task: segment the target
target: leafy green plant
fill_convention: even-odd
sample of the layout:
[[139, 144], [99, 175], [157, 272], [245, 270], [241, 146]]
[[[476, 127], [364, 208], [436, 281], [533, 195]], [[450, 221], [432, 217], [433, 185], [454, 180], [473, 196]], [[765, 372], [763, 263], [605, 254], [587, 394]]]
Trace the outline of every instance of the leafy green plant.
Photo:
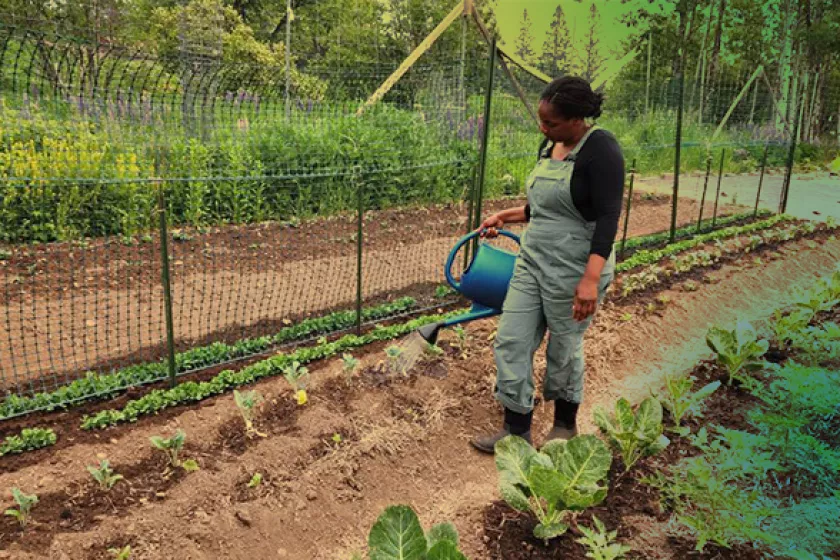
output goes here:
[[508, 436], [497, 443], [495, 459], [501, 494], [504, 500], [516, 510], [534, 514], [539, 522], [534, 531], [535, 536], [546, 541], [565, 533], [568, 529], [565, 519], [569, 512], [581, 511], [602, 502], [607, 494], [607, 487], [602, 485], [608, 473], [612, 460], [609, 449], [600, 439], [591, 435], [580, 435], [568, 440], [554, 440], [545, 444], [539, 452], [519, 436]]
[[[164, 361], [152, 363], [132, 365], [112, 373], [100, 374], [89, 372], [84, 376], [54, 391], [38, 393], [30, 397], [21, 397], [12, 393], [0, 402], [0, 419], [37, 410], [52, 410], [78, 405], [96, 397], [107, 397], [130, 386], [162, 380], [168, 376], [168, 364]], [[273, 346], [307, 338], [318, 333], [334, 332], [352, 326], [356, 320], [356, 311], [342, 311], [319, 317], [305, 320], [281, 329], [276, 335], [242, 340], [230, 345], [218, 342], [206, 346], [193, 348], [176, 355], [176, 372], [182, 373], [226, 362], [238, 358], [262, 352]], [[363, 321], [372, 321], [388, 317], [416, 306], [416, 300], [406, 296], [388, 304], [362, 309]], [[350, 344], [347, 348], [357, 346]]]
[[394, 374], [405, 374], [401, 358], [403, 354], [403, 349], [397, 345], [390, 345], [384, 350], [387, 357], [390, 371]]
[[729, 376], [728, 383], [731, 384], [733, 379], [746, 380], [741, 374], [742, 371], [754, 371], [762, 369], [765, 365], [761, 358], [767, 351], [769, 347], [769, 342], [765, 340], [759, 340], [756, 332], [748, 322], [739, 320], [734, 330], [727, 330], [717, 327], [710, 328], [706, 337], [706, 342], [710, 349], [716, 353], [718, 362], [728, 369]]
[[302, 366], [300, 362], [295, 360], [288, 364], [282, 368], [284, 377], [289, 383], [294, 391], [296, 400], [299, 405], [304, 405], [308, 402], [308, 398], [306, 390], [309, 378], [309, 372], [307, 368]]
[[618, 560], [631, 550], [630, 546], [622, 545], [616, 542], [617, 531], [613, 531], [607, 532], [605, 525], [597, 517], [593, 515], [593, 521], [595, 525], [595, 529], [591, 529], [581, 525], [578, 526], [584, 536], [575, 540], [587, 548], [586, 557], [595, 560]]
[[125, 547], [119, 548], [111, 548], [107, 551], [112, 555], [114, 560], [131, 560], [131, 545], [126, 545]]
[[0, 456], [11, 454], [15, 454], [50, 446], [55, 444], [57, 440], [57, 436], [52, 429], [32, 428], [24, 428], [19, 435], [7, 436], [0, 446]]
[[241, 392], [234, 390], [234, 401], [243, 419], [246, 429], [247, 436], [255, 435], [261, 437], [266, 437], [266, 434], [260, 432], [254, 427], [253, 422], [255, 410], [264, 400], [261, 394], [256, 390]]
[[809, 320], [822, 311], [829, 311], [840, 303], [840, 299], [834, 297], [830, 290], [823, 283], [817, 285], [816, 289], [811, 289], [798, 293], [793, 303], [794, 307], [803, 311], [809, 316]]
[[37, 504], [39, 498], [35, 495], [26, 495], [14, 486], [11, 491], [14, 500], [17, 505], [17, 509], [12, 508], [5, 510], [4, 514], [16, 519], [21, 527], [25, 527], [29, 521], [32, 507]]
[[251, 478], [247, 485], [250, 488], [256, 488], [262, 483], [263, 477], [262, 473], [256, 472]]
[[435, 292], [434, 294], [436, 299], [442, 299], [454, 293], [453, 289], [447, 285], [439, 285], [435, 288]]
[[295, 361], [307, 363], [337, 355], [350, 348], [357, 348], [378, 341], [391, 340], [413, 332], [422, 326], [464, 313], [465, 309], [458, 309], [445, 314], [420, 317], [401, 324], [377, 328], [361, 336], [347, 335], [337, 340], [321, 345], [300, 348], [289, 354], [279, 354], [236, 371], [224, 370], [210, 380], [199, 382], [189, 381], [178, 384], [172, 389], [151, 391], [142, 397], [129, 401], [121, 410], [107, 409], [83, 418], [81, 426], [86, 430], [105, 428], [112, 425], [135, 421], [142, 416], [156, 413], [164, 409], [184, 403], [193, 403], [253, 382], [260, 379], [281, 373], [286, 366]]
[[444, 352], [442, 348], [436, 344], [427, 343], [425, 347], [425, 352], [430, 356], [434, 357], [438, 357], [443, 356]]
[[368, 538], [369, 560], [466, 560], [465, 556], [458, 550], [458, 533], [451, 524], [441, 524], [433, 526], [425, 535], [417, 516], [411, 507], [403, 505], [388, 506], [371, 528]]
[[172, 437], [168, 438], [163, 438], [159, 436], [153, 436], [149, 438], [154, 447], [162, 451], [166, 454], [169, 461], [169, 465], [174, 468], [180, 467], [181, 463], [179, 456], [185, 442], [186, 436], [184, 430], [178, 429]]
[[671, 413], [676, 427], [680, 426], [683, 418], [687, 416], [702, 416], [702, 402], [720, 387], [720, 382], [716, 381], [708, 384], [695, 392], [691, 392], [696, 378], [692, 376], [673, 376], [669, 374], [665, 376], [665, 389], [661, 397], [661, 404]]
[[102, 459], [98, 468], [88, 465], [87, 469], [103, 491], [108, 491], [119, 481], [123, 479], [123, 476], [115, 473], [111, 468], [108, 460]]
[[343, 370], [344, 371], [346, 380], [349, 382], [352, 378], [359, 364], [359, 360], [355, 358], [349, 353], [342, 354]]
[[594, 421], [602, 433], [607, 436], [612, 447], [621, 455], [626, 473], [641, 457], [653, 455], [663, 450], [671, 442], [663, 435], [662, 414], [662, 407], [659, 401], [653, 397], [646, 398], [639, 406], [635, 415], [629, 402], [622, 396], [615, 405], [615, 413], [612, 417], [599, 407], [594, 411]]

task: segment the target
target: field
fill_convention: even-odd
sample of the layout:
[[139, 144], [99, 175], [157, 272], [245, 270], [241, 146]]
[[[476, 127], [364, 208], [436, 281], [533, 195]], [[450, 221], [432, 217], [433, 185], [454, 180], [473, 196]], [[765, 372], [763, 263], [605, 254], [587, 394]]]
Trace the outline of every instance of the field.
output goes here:
[[[288, 365], [287, 352], [240, 361], [227, 374], [217, 366], [187, 378], [201, 383], [178, 393], [136, 388], [108, 401], [94, 401], [63, 411], [29, 415], [4, 422], [1, 436], [9, 437], [28, 427], [52, 428], [58, 439], [51, 446], [1, 458], [0, 488], [16, 487], [39, 498], [25, 527], [9, 516], [0, 525], [0, 558], [113, 558], [108, 550], [131, 546], [132, 558], [242, 558], [347, 559], [365, 549], [369, 529], [389, 504], [411, 504], [425, 529], [438, 522], [452, 522], [460, 535], [460, 548], [468, 558], [584, 558], [585, 548], [574, 540], [596, 515], [631, 549], [628, 558], [757, 558], [782, 554], [761, 543], [756, 548], [736, 535], [726, 546], [711, 542], [695, 554], [698, 535], [678, 522], [676, 505], [659, 501], [666, 491], [642, 480], [645, 474], [679, 472], [679, 460], [699, 453], [688, 436], [667, 432], [673, 443], [662, 453], [643, 459], [624, 475], [618, 454], [609, 472], [607, 501], [581, 512], [568, 533], [546, 544], [532, 535], [536, 520], [501, 501], [495, 461], [475, 453], [466, 442], [473, 434], [499, 425], [499, 410], [491, 395], [494, 372], [492, 349], [495, 319], [479, 321], [441, 335], [441, 355], [429, 355], [411, 371], [395, 371], [389, 352], [401, 320], [367, 331], [374, 343], [365, 345], [351, 335], [339, 334], [297, 350], [311, 372], [307, 404], [297, 405], [294, 391], [281, 373]], [[698, 385], [729, 376], [713, 359], [704, 340], [710, 325], [731, 328], [738, 319], [754, 321], [763, 336], [772, 336], [771, 314], [791, 301], [797, 288], [813, 288], [817, 277], [832, 272], [840, 254], [834, 223], [818, 224], [783, 217], [748, 221], [672, 246], [661, 243], [627, 253], [610, 296], [587, 335], [587, 382], [581, 429], [585, 434], [598, 434], [592, 415], [597, 406], [611, 409], [621, 396], [635, 404], [661, 390], [666, 374], [695, 373]], [[445, 213], [421, 244], [412, 244], [407, 214], [384, 214], [396, 224], [381, 237], [389, 265], [399, 270], [401, 254], [435, 263], [454, 239], [446, 235]], [[694, 432], [719, 424], [734, 429], [751, 429], [741, 408], [758, 400], [737, 385], [725, 385], [708, 399], [705, 415], [682, 422]], [[644, 235], [670, 211], [667, 199], [641, 195], [631, 217], [630, 236]], [[187, 435], [181, 457], [198, 463], [195, 471], [169, 467], [163, 454], [148, 443], [151, 436], [170, 436], [180, 428]], [[266, 400], [254, 409], [254, 428], [266, 437], [248, 433], [230, 391], [219, 394], [214, 383], [257, 390]], [[785, 489], [776, 499], [831, 499], [818, 485], [784, 485], [784, 476], [800, 476], [777, 466], [771, 469]], [[279, 273], [254, 254], [238, 272], [264, 278], [232, 283], [259, 292]], [[296, 242], [271, 249], [308, 268], [329, 249]], [[103, 459], [125, 478], [104, 492], [84, 468]], [[417, 286], [396, 274], [376, 279], [370, 295], [403, 295], [402, 287]], [[231, 235], [221, 227], [184, 242], [185, 255], [205, 244], [224, 247]], [[46, 298], [64, 282], [60, 260], [51, 267], [38, 294]], [[773, 341], [774, 361], [801, 360], [789, 343]], [[549, 426], [551, 409], [539, 404], [536, 413], [537, 444]], [[307, 286], [330, 306], [344, 303], [324, 288]], [[198, 323], [185, 339], [190, 346], [211, 333]], [[312, 222], [293, 231], [305, 239], [314, 238], [320, 224]], [[836, 308], [813, 318], [813, 326], [836, 319]], [[698, 208], [687, 203], [681, 223], [693, 223]], [[296, 298], [275, 296], [293, 317]], [[226, 272], [195, 265], [192, 277]], [[351, 371], [341, 356], [347, 351], [360, 361]], [[339, 220], [334, 235], [348, 235], [353, 229]], [[412, 293], [432, 304], [431, 284], [427, 293]], [[732, 486], [740, 493], [750, 482], [735, 480]], [[240, 306], [253, 325], [257, 312]], [[824, 481], [838, 481], [829, 465]], [[829, 360], [821, 363], [829, 372], [839, 364]], [[545, 359], [538, 353], [536, 370], [541, 373]], [[109, 275], [102, 271], [97, 284], [107, 284]], [[96, 255], [98, 244], [84, 249]]]

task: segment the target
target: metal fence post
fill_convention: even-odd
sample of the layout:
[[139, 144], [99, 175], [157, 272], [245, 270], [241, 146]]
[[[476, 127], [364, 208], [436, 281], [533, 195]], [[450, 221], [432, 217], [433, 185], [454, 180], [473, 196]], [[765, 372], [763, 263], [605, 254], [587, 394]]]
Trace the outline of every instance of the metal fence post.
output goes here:
[[486, 165], [488, 149], [490, 119], [497, 52], [496, 40], [494, 38], [491, 44], [491, 50], [489, 59], [488, 78], [485, 100], [480, 152], [479, 157], [479, 163], [476, 189], [474, 189], [476, 198], [475, 204], [474, 221], [473, 229], [477, 228], [482, 222], [482, 203], [486, 170]]
[[769, 147], [769, 143], [764, 145], [765, 147], [761, 164], [760, 175], [755, 204], [753, 216], [754, 218], [757, 216], [761, 193], [763, 180], [765, 172], [768, 153]]
[[801, 112], [797, 111], [793, 134], [791, 140], [786, 169], [785, 178], [782, 189], [779, 211], [779, 213], [784, 214], [787, 210], [788, 197], [794, 162], [795, 160], [795, 152], [797, 144], [797, 139], [801, 122]]
[[357, 274], [356, 307], [356, 334], [361, 337], [362, 313], [362, 289], [363, 275], [362, 271], [363, 261], [363, 231], [364, 209], [364, 183], [362, 180], [360, 171], [357, 167], [353, 172], [354, 182], [356, 183], [357, 191]]
[[712, 224], [712, 228], [715, 228], [719, 201], [723, 171], [725, 152], [725, 148], [722, 148], [717, 186], [715, 202], [714, 206]]
[[619, 259], [623, 258], [627, 236], [629, 223], [629, 219], [631, 208], [632, 197], [634, 185], [634, 180], [636, 169], [636, 160], [635, 157], [632, 163], [628, 194], [623, 229], [622, 239], [619, 254]]
[[164, 308], [167, 342], [167, 355], [170, 387], [174, 387], [176, 380], [175, 348], [170, 273], [170, 263], [168, 241], [168, 228], [166, 212], [166, 202], [164, 194], [163, 183], [157, 182], [160, 244], [161, 250], [161, 274], [164, 298]]
[[707, 154], [706, 163], [707, 163], [704, 184], [703, 192], [701, 197], [701, 201], [696, 233], [700, 233], [702, 225], [702, 221], [706, 197], [711, 168], [712, 158], [711, 153]]
[[669, 242], [674, 243], [676, 235], [679, 185], [680, 165], [682, 130], [684, 94], [685, 58], [685, 48], [683, 50], [679, 81], [679, 97], [676, 130], [674, 181], [672, 200], [672, 212]]

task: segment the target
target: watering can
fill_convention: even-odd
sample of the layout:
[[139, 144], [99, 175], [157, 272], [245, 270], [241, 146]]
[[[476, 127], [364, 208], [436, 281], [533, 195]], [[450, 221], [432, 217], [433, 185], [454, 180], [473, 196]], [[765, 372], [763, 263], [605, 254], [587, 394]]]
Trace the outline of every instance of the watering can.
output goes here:
[[[434, 344], [441, 328], [501, 314], [503, 303], [513, 274], [517, 254], [484, 242], [479, 243], [471, 261], [458, 282], [453, 278], [451, 269], [456, 255], [465, 244], [477, 236], [479, 232], [474, 231], [461, 238], [452, 249], [445, 263], [444, 271], [447, 282], [457, 291], [472, 301], [472, 307], [467, 313], [421, 327], [418, 332], [429, 344]], [[520, 244], [520, 237], [506, 230], [499, 230], [499, 234], [510, 238]]]

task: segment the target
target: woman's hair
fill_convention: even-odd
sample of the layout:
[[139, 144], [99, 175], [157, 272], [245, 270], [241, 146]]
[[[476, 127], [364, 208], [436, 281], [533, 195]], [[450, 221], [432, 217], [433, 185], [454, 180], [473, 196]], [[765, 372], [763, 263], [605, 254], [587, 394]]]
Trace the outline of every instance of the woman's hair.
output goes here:
[[552, 105], [555, 112], [566, 119], [577, 118], [590, 118], [597, 119], [601, 114], [601, 108], [604, 98], [603, 94], [592, 90], [590, 85], [585, 79], [574, 76], [564, 76], [555, 79], [546, 87], [541, 96], [541, 101], [546, 101]]

